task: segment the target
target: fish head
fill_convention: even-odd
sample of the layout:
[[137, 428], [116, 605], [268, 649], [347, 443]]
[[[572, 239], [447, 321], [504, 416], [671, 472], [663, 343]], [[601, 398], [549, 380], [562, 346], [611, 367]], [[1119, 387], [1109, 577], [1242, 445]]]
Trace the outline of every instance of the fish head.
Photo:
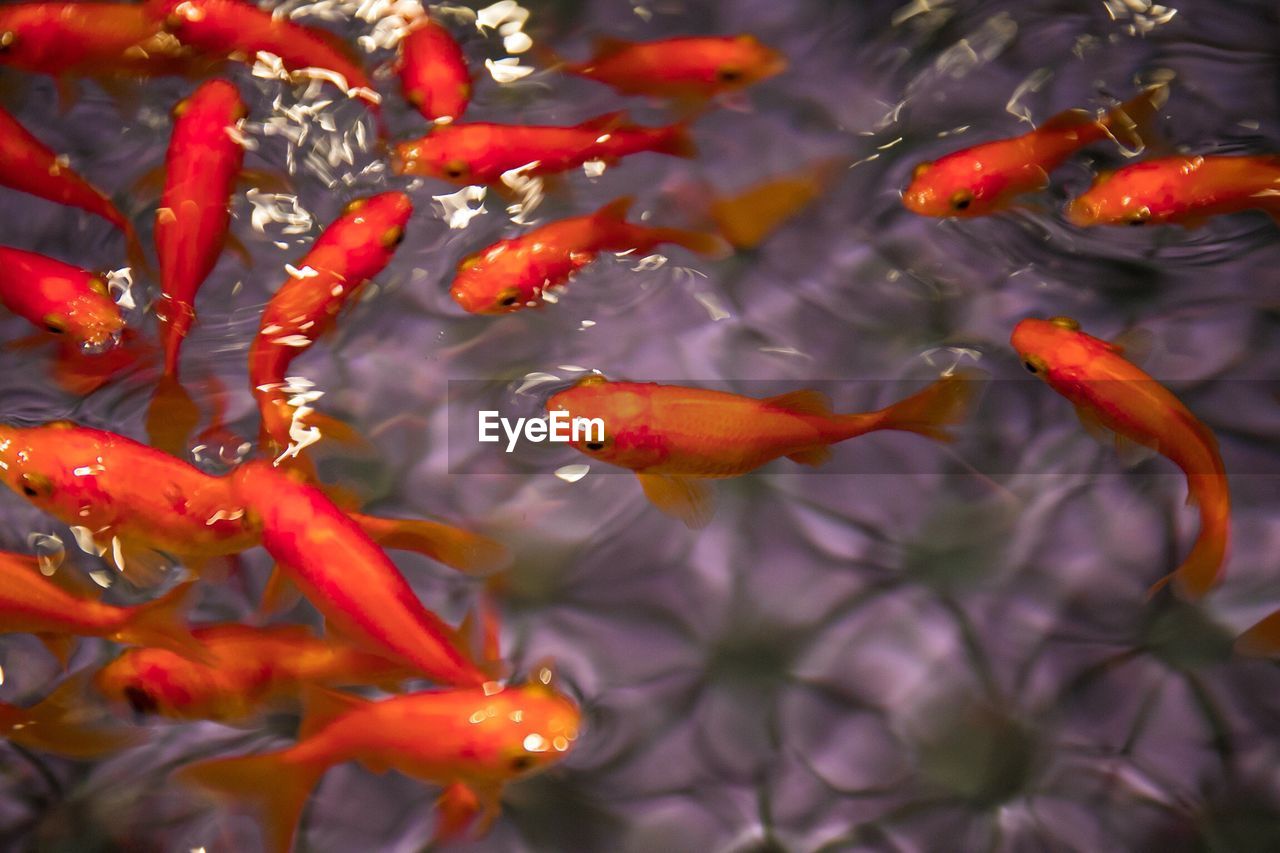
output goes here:
[[492, 768], [496, 774], [508, 778], [529, 775], [563, 759], [580, 735], [581, 711], [575, 703], [556, 688], [550, 669], [543, 666], [526, 684], [506, 687], [501, 694], [506, 723], [497, 737], [499, 741], [495, 752], [496, 766]]
[[633, 470], [643, 470], [661, 462], [668, 454], [667, 443], [664, 437], [653, 429], [652, 409], [648, 385], [637, 383], [611, 382], [597, 373], [580, 380], [573, 386], [551, 396], [547, 402], [547, 411], [554, 419], [558, 412], [566, 416], [565, 426], [571, 437], [569, 444], [588, 457]]
[[42, 317], [45, 329], [53, 334], [64, 336], [77, 343], [86, 354], [100, 354], [115, 348], [122, 339], [125, 324], [118, 305], [111, 299], [107, 286], [103, 280], [96, 277], [88, 281], [89, 289], [80, 291], [51, 303], [56, 306]]
[[393, 147], [391, 159], [393, 171], [398, 174], [431, 177], [461, 185], [471, 184], [473, 159], [462, 146], [463, 141], [452, 125], [437, 125], [432, 131], [423, 137], [398, 143]]
[[1075, 226], [1118, 225], [1137, 227], [1167, 221], [1179, 214], [1178, 200], [1184, 194], [1180, 186], [1204, 161], [1202, 157], [1160, 159], [1136, 163], [1114, 172], [1101, 172], [1087, 191], [1067, 204], [1066, 216]]
[[395, 191], [354, 199], [346, 205], [340, 218], [326, 232], [337, 244], [347, 261], [348, 269], [381, 269], [390, 259], [405, 238], [405, 227], [413, 211], [412, 203], [407, 195]]
[[993, 169], [984, 157], [972, 152], [959, 152], [934, 162], [923, 162], [915, 165], [909, 185], [902, 193], [904, 207], [919, 215], [939, 218], [948, 217], [973, 217], [989, 215], [999, 210], [1004, 204], [1005, 182], [1000, 171]]
[[101, 468], [98, 446], [91, 438], [97, 431], [85, 430], [68, 421], [60, 421], [33, 428], [0, 427], [0, 478], [6, 486], [39, 508], [71, 523], [89, 523], [90, 519], [81, 511], [86, 489], [92, 489], [92, 478]]
[[130, 649], [100, 670], [94, 677], [95, 688], [110, 702], [120, 705], [126, 705], [137, 715], [163, 714], [169, 716], [183, 716], [184, 711], [190, 713], [195, 702], [205, 691], [206, 678], [200, 678], [203, 667], [167, 650], [152, 648]]
[[526, 280], [528, 271], [532, 269], [521, 252], [511, 251], [510, 244], [504, 241], [466, 257], [459, 264], [450, 289], [451, 296], [467, 312], [475, 314], [495, 315], [515, 312], [540, 302], [540, 290], [531, 282]]
[[788, 68], [788, 60], [781, 52], [764, 44], [752, 34], [743, 34], [733, 38], [715, 69], [715, 81], [722, 89], [729, 90], [745, 88], [781, 73]]
[[1018, 323], [1011, 336], [1011, 343], [1027, 371], [1046, 381], [1052, 381], [1062, 374], [1078, 375], [1097, 355], [1099, 341], [1081, 331], [1079, 323], [1072, 318], [1059, 316], [1049, 319], [1027, 318]]

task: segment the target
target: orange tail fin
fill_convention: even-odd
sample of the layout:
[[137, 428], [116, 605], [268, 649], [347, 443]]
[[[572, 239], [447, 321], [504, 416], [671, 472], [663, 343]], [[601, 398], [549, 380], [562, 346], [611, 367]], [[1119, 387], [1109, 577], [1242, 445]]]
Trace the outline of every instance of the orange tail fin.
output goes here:
[[669, 243], [681, 246], [694, 253], [715, 259], [722, 259], [733, 253], [729, 243], [718, 235], [710, 233], [670, 228], [645, 228], [640, 230], [645, 242], [655, 246], [664, 243]]
[[106, 716], [93, 710], [86, 700], [84, 687], [86, 679], [76, 676], [64, 682], [43, 700], [27, 709], [0, 703], [0, 732], [10, 740], [29, 748], [73, 758], [96, 758], [137, 744], [142, 738], [140, 732], [116, 725]]
[[1210, 514], [1209, 508], [1201, 507], [1201, 529], [1190, 553], [1180, 566], [1172, 573], [1154, 584], [1149, 591], [1148, 598], [1172, 580], [1180, 595], [1194, 602], [1204, 597], [1219, 581], [1226, 556], [1229, 531], [1228, 513]]
[[1168, 100], [1168, 83], [1160, 83], [1143, 90], [1139, 95], [1111, 110], [1101, 123], [1117, 142], [1126, 149], [1137, 152], [1151, 145], [1157, 134], [1153, 126], [1160, 110]]
[[200, 423], [200, 409], [176, 377], [166, 375], [159, 380], [146, 414], [146, 428], [150, 443], [155, 447], [178, 458], [186, 459], [189, 441]]
[[164, 648], [195, 661], [210, 664], [215, 660], [204, 646], [192, 637], [184, 617], [195, 583], [189, 581], [176, 587], [160, 598], [133, 608], [127, 622], [112, 638], [116, 641], [135, 645]]
[[960, 370], [935, 382], [916, 394], [877, 412], [875, 428], [909, 431], [940, 441], [947, 442], [953, 439], [947, 428], [963, 422], [967, 416], [983, 375], [976, 371]]
[[692, 137], [691, 131], [688, 123], [679, 123], [662, 129], [662, 134], [651, 149], [655, 152], [682, 158], [692, 159], [698, 157], [698, 148]]
[[209, 760], [179, 770], [177, 777], [185, 783], [201, 787], [217, 795], [239, 801], [246, 801], [257, 808], [262, 819], [267, 850], [289, 853], [298, 820], [312, 789], [327, 767], [292, 760], [291, 749], [267, 754]]
[[422, 554], [455, 569], [466, 572], [487, 573], [503, 569], [511, 562], [511, 555], [506, 546], [492, 539], [451, 525], [420, 519], [390, 519], [356, 513], [348, 514], [377, 543], [387, 549], [409, 551]]

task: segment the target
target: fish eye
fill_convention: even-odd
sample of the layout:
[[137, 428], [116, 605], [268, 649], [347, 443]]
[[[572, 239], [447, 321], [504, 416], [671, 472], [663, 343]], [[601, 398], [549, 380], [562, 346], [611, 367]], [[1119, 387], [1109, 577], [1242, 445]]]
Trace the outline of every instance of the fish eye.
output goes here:
[[6, 52], [13, 47], [16, 41], [17, 35], [14, 31], [6, 31], [0, 34], [0, 53]]
[[22, 475], [19, 480], [23, 494], [30, 498], [39, 497], [43, 495], [48, 495], [52, 490], [52, 483], [48, 478], [40, 475], [27, 473]]
[[515, 288], [507, 288], [498, 293], [495, 304], [501, 307], [508, 308], [517, 305], [520, 300], [520, 291]]
[[405, 233], [403, 228], [399, 226], [394, 226], [381, 237], [381, 244], [384, 249], [390, 250], [400, 245], [405, 240]]
[[406, 101], [415, 107], [422, 107], [426, 100], [424, 93], [419, 90], [413, 90], [405, 94]]
[[743, 72], [738, 68], [731, 66], [727, 66], [719, 68], [716, 75], [718, 81], [724, 83], [733, 83], [741, 81], [744, 76]]
[[930, 162], [922, 162], [915, 166], [912, 172], [912, 180], [918, 180], [927, 172], [933, 164]]
[[46, 330], [54, 334], [63, 334], [65, 330], [63, 324], [59, 321], [51, 319], [46, 319], [45, 326]]
[[1138, 227], [1145, 225], [1150, 220], [1151, 214], [1150, 210], [1144, 207], [1129, 214], [1125, 221], [1129, 226]]
[[345, 205], [342, 212], [344, 216], [357, 212], [367, 205], [369, 199], [363, 198], [357, 198]]
[[522, 754], [514, 757], [510, 762], [510, 769], [518, 773], [526, 771], [534, 766], [534, 758], [527, 754]]
[[124, 689], [123, 693], [124, 697], [133, 711], [140, 714], [154, 713], [159, 709], [159, 703], [155, 698], [145, 691], [138, 687], [131, 685]]
[[974, 193], [967, 189], [956, 190], [950, 198], [950, 204], [953, 210], [960, 211], [967, 210], [971, 205], [974, 199]]
[[173, 118], [180, 118], [185, 115], [190, 105], [189, 99], [183, 99], [175, 105], [171, 112]]
[[1033, 374], [1038, 374], [1038, 369], [1035, 364], [1029, 360], [1023, 362], [1024, 368], [1029, 372]]
[[450, 179], [462, 179], [468, 174], [469, 170], [468, 166], [465, 162], [458, 160], [455, 160], [445, 163], [442, 169], [444, 175]]

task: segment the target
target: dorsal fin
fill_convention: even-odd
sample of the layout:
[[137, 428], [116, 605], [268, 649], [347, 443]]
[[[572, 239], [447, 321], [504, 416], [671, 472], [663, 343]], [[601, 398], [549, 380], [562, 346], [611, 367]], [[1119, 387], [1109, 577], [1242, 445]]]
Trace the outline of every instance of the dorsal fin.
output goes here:
[[795, 391], [769, 398], [763, 401], [768, 406], [798, 415], [830, 416], [832, 412], [830, 402], [826, 396], [820, 392], [813, 389], [801, 389]]
[[1037, 129], [1042, 130], [1068, 130], [1098, 123], [1097, 117], [1088, 111], [1081, 109], [1070, 109], [1054, 115], [1044, 121]]
[[629, 113], [625, 110], [620, 110], [594, 117], [583, 122], [577, 126], [581, 129], [605, 132], [618, 129], [631, 123]]
[[602, 35], [593, 38], [593, 61], [599, 61], [618, 54], [632, 47], [634, 42], [612, 36]]
[[303, 716], [298, 735], [299, 740], [305, 740], [325, 728], [336, 719], [371, 703], [363, 698], [317, 686], [308, 684], [303, 687]]
[[634, 202], [634, 197], [630, 196], [626, 196], [617, 199], [607, 204], [598, 210], [595, 214], [595, 218], [619, 222], [625, 222], [627, 214]]

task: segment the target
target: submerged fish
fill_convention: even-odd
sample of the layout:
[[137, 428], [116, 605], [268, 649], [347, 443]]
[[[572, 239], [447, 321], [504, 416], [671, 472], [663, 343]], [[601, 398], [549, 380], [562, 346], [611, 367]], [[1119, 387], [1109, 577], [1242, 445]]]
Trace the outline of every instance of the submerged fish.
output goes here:
[[433, 177], [459, 184], [497, 184], [505, 173], [519, 169], [525, 175], [542, 175], [563, 172], [593, 160], [615, 163], [623, 157], [642, 152], [651, 152], [691, 158], [697, 154], [685, 124], [651, 128], [631, 124], [623, 111], [600, 116], [572, 127], [506, 125], [486, 123], [456, 123], [437, 126], [424, 137], [395, 144], [392, 167], [397, 173]]
[[455, 121], [463, 115], [471, 99], [472, 83], [466, 60], [461, 49], [447, 28], [424, 15], [412, 24], [400, 47], [400, 54], [395, 66], [405, 100], [430, 121]]
[[878, 430], [903, 430], [946, 441], [948, 427], [964, 418], [975, 384], [973, 375], [959, 373], [938, 380], [922, 391], [879, 411], [863, 414], [833, 414], [826, 398], [815, 390], [802, 390], [765, 400], [717, 391], [651, 383], [611, 382], [597, 375], [585, 378], [572, 387], [554, 394], [546, 404], [549, 413], [564, 412], [569, 419], [599, 419], [603, 425], [603, 435], [582, 431], [571, 441], [575, 448], [592, 458], [635, 471], [647, 498], [661, 510], [695, 528], [708, 524], [715, 508], [706, 480], [740, 476], [782, 456], [811, 467], [823, 464], [831, 455], [830, 445]]
[[1193, 599], [1202, 597], [1217, 583], [1226, 557], [1230, 523], [1230, 500], [1227, 479], [1215, 436], [1172, 393], [1124, 357], [1124, 347], [1087, 335], [1072, 318], [1059, 317], [1049, 320], [1025, 319], [1016, 326], [1011, 341], [1028, 371], [1042, 379], [1074, 405], [1083, 425], [1092, 433], [1104, 436], [1107, 429], [1119, 438], [1153, 449], [1173, 462], [1186, 474], [1189, 501], [1200, 505], [1201, 529], [1191, 552], [1174, 572], [1157, 583], [1153, 591], [1172, 578], [1183, 593]]
[[453, 299], [469, 313], [502, 314], [541, 304], [546, 289], [564, 285], [576, 272], [594, 261], [601, 252], [634, 252], [642, 255], [665, 243], [674, 243], [695, 252], [710, 255], [724, 254], [726, 247], [718, 237], [704, 233], [626, 223], [625, 217], [634, 199], [624, 198], [610, 203], [593, 214], [553, 222], [516, 237], [503, 240], [463, 259], [449, 289]]
[[83, 679], [73, 676], [54, 689], [48, 696], [34, 705], [26, 707], [0, 702], [0, 737], [26, 748], [77, 759], [94, 759], [137, 744], [141, 739], [139, 731], [122, 727], [101, 711], [88, 705]]
[[124, 320], [102, 277], [90, 272], [41, 255], [0, 245], [0, 303], [38, 328], [67, 338], [81, 351], [95, 353], [112, 348], [120, 340], [124, 327]]
[[1280, 156], [1179, 155], [1135, 163], [1114, 172], [1101, 174], [1087, 192], [1068, 204], [1067, 216], [1077, 226], [1112, 225], [1180, 224], [1190, 228], [1198, 226], [1210, 217], [1247, 210], [1261, 210], [1280, 222]]
[[532, 774], [564, 758], [578, 736], [580, 712], [574, 703], [551, 686], [549, 672], [542, 676], [523, 685], [500, 687], [496, 682], [474, 689], [422, 692], [375, 702], [315, 689], [308, 693], [309, 704], [296, 746], [272, 753], [205, 761], [179, 771], [181, 780], [226, 796], [255, 803], [263, 819], [268, 849], [283, 852], [291, 848], [296, 823], [312, 790], [330, 767], [355, 760], [376, 773], [391, 770], [444, 787], [436, 836], [438, 841], [460, 836], [479, 814], [482, 832], [499, 813], [501, 790], [508, 781]]
[[1166, 84], [1145, 89], [1139, 96], [1100, 117], [1083, 109], [1061, 112], [1026, 134], [976, 145], [915, 166], [910, 184], [903, 194], [903, 205], [916, 214], [935, 217], [972, 217], [989, 215], [1009, 208], [1018, 196], [1046, 188], [1051, 174], [1081, 148], [1111, 137], [1136, 150], [1143, 146], [1142, 131], [1167, 99]]

